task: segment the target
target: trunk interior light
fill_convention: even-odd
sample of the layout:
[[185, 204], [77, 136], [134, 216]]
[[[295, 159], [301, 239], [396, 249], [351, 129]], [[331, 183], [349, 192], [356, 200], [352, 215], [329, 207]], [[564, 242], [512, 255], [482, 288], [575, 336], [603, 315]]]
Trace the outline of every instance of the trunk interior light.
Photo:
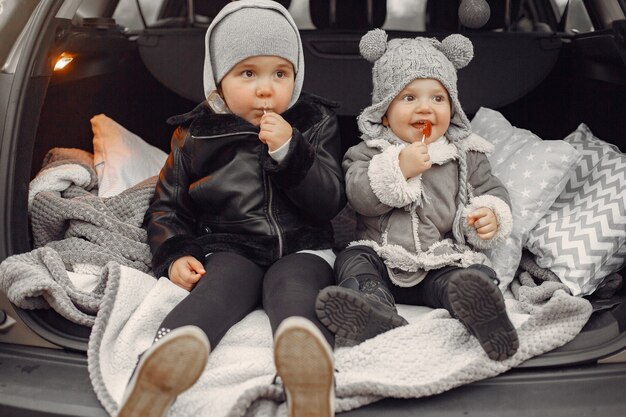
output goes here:
[[63, 52], [57, 59], [54, 65], [54, 71], [59, 71], [65, 68], [74, 59], [73, 56], [67, 53]]

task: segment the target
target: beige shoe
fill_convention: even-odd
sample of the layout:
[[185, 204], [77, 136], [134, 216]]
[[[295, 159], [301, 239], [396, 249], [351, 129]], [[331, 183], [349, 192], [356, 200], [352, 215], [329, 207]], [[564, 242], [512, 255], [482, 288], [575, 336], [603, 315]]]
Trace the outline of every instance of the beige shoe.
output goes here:
[[302, 317], [291, 317], [284, 320], [277, 329], [274, 345], [274, 357], [277, 373], [281, 378], [286, 393], [288, 413], [289, 417], [334, 417], [334, 376], [333, 357], [331, 348], [318, 328], [310, 321]]
[[207, 362], [210, 349], [207, 337], [202, 330], [194, 326], [186, 326], [172, 330], [154, 343], [142, 356], [133, 374], [127, 387], [119, 410], [118, 417], [164, 417], [177, 396], [192, 386], [198, 379], [202, 373]]

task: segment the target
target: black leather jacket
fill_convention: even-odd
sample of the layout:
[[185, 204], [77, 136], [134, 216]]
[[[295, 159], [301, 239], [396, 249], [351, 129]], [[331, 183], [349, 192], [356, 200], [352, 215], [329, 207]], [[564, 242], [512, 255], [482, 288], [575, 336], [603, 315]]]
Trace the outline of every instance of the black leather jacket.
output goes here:
[[144, 220], [153, 257], [153, 270], [156, 276], [165, 276], [170, 263], [182, 256], [191, 255], [203, 262], [205, 253], [223, 251], [239, 253], [266, 267], [282, 256], [302, 250], [331, 248], [333, 235], [330, 221], [345, 205], [344, 180], [340, 164], [341, 150], [337, 119], [330, 107], [332, 103], [303, 92], [299, 101], [282, 115], [293, 127], [293, 134], [286, 158], [277, 164], [269, 155], [267, 146], [258, 139], [259, 128], [234, 115], [213, 113], [204, 103], [189, 113], [171, 118], [168, 122], [179, 125], [173, 135], [170, 154], [160, 174], [154, 195]]

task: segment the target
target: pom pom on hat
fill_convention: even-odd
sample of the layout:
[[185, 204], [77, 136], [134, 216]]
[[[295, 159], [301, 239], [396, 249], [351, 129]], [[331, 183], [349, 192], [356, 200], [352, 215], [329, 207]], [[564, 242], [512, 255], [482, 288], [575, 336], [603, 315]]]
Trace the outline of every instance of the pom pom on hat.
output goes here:
[[359, 47], [361, 55], [367, 60], [372, 63], [379, 59], [385, 52], [387, 48], [387, 33], [381, 29], [373, 29], [364, 35], [360, 40]]
[[458, 34], [452, 34], [444, 39], [441, 43], [440, 49], [443, 53], [451, 62], [456, 69], [459, 69], [467, 66], [472, 59], [474, 55], [472, 42], [465, 36]]

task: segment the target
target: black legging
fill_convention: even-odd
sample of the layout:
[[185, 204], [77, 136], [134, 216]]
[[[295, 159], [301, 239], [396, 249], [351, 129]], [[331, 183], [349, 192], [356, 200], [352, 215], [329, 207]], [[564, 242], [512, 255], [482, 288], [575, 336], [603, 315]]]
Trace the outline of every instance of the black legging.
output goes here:
[[[450, 266], [430, 271], [419, 284], [411, 287], [400, 287], [392, 283], [389, 277], [386, 265], [372, 248], [365, 246], [351, 246], [340, 253], [336, 258], [335, 265], [336, 282], [340, 283], [347, 278], [355, 278], [361, 283], [370, 280], [377, 281], [390, 290], [396, 302], [403, 304], [427, 306], [433, 308], [443, 308], [453, 313], [447, 296], [447, 282], [452, 271], [460, 269], [460, 267]], [[484, 265], [476, 264], [468, 267], [479, 270], [495, 280], [496, 274], [492, 269]]]
[[228, 330], [262, 303], [269, 318], [273, 334], [284, 319], [291, 316], [301, 316], [310, 320], [320, 329], [330, 345], [334, 345], [334, 337], [319, 321], [315, 313], [315, 300], [320, 290], [334, 282], [332, 268], [321, 258], [315, 255], [303, 253], [290, 254], [278, 260], [266, 270], [242, 256], [234, 253], [220, 252], [207, 256], [204, 266], [206, 273], [188, 295], [166, 317], [159, 328], [173, 329], [186, 325], [195, 325], [205, 331], [213, 350]]

